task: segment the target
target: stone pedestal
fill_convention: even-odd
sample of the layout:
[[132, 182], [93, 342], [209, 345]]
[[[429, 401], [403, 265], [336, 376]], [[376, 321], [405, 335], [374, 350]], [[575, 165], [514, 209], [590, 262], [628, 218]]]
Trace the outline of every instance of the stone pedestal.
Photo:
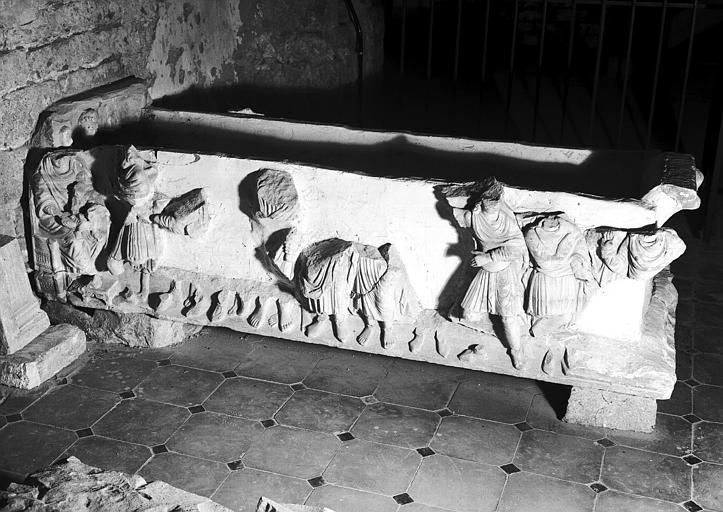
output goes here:
[[583, 388], [574, 386], [569, 399], [565, 418], [566, 422], [591, 426], [643, 432], [651, 432], [656, 424], [657, 403], [655, 399], [589, 388]]
[[10, 355], [0, 358], [0, 384], [25, 389], [34, 388], [50, 378], [77, 359], [86, 349], [86, 343], [85, 334], [75, 326], [63, 324], [50, 327], [20, 350]]
[[23, 348], [50, 325], [46, 313], [40, 309], [38, 299], [33, 295], [25, 269], [19, 245], [16, 239], [0, 234], [0, 355], [11, 354]]

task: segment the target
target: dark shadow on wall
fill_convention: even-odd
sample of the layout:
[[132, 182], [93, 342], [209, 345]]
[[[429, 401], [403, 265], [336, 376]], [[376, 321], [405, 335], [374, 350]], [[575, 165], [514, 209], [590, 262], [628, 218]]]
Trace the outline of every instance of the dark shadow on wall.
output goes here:
[[351, 83], [331, 88], [308, 88], [298, 87], [260, 86], [239, 84], [206, 88], [192, 87], [181, 93], [166, 96], [155, 101], [152, 106], [174, 110], [187, 110], [212, 113], [225, 113], [250, 109], [254, 112], [268, 117], [292, 119], [311, 122], [358, 125], [359, 99], [357, 84]]
[[[652, 153], [620, 151], [593, 151], [585, 161], [578, 165], [549, 162], [540, 162], [491, 153], [466, 153], [416, 145], [404, 133], [378, 144], [369, 144], [309, 141], [265, 135], [228, 127], [195, 126], [188, 123], [155, 119], [151, 112], [143, 122], [127, 124], [112, 130], [101, 130], [96, 136], [95, 144], [129, 144], [190, 152], [219, 153], [240, 157], [277, 161], [283, 160], [380, 176], [407, 178], [414, 177], [452, 181], [472, 181], [486, 175], [494, 175], [514, 186], [544, 190], [568, 191], [610, 197], [641, 197], [645, 166], [651, 165]], [[182, 93], [157, 100], [154, 106], [171, 110], [225, 114], [248, 108], [271, 119], [295, 119], [286, 126], [292, 134], [297, 123], [301, 132], [305, 123], [317, 123], [356, 126], [357, 91], [354, 83], [332, 89], [308, 89], [284, 87], [220, 86], [209, 88], [192, 88]]]

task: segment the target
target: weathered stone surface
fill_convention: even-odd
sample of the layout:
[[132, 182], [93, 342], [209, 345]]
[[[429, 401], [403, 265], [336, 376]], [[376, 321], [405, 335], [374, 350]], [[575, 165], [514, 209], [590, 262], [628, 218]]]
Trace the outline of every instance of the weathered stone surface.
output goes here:
[[[182, 91], [192, 86], [229, 85], [239, 83], [261, 87], [327, 88], [354, 82], [357, 76], [357, 66], [355, 50], [355, 32], [344, 3], [288, 2], [270, 0], [254, 3], [190, 1], [166, 1], [159, 5], [159, 21], [153, 46], [148, 61], [148, 70], [154, 77], [150, 92], [154, 98]], [[376, 0], [356, 0], [354, 4], [364, 32], [364, 64], [366, 74], [381, 69], [383, 55], [384, 18], [381, 3]]]
[[[141, 117], [143, 109], [151, 102], [146, 86], [140, 79], [128, 79], [115, 82], [107, 86], [92, 89], [70, 99], [57, 102], [44, 111], [39, 121], [30, 143], [30, 147], [39, 148], [61, 147], [69, 143], [68, 136], [84, 130], [80, 127], [80, 118], [83, 113], [91, 109], [95, 112], [97, 120], [97, 130], [111, 130], [128, 123], [137, 122]], [[69, 134], [64, 137], [63, 130]]]
[[145, 314], [121, 313], [104, 310], [96, 310], [93, 315], [94, 337], [98, 340], [102, 339], [106, 342], [115, 342], [130, 346], [147, 347], [157, 348], [181, 343], [188, 337], [200, 331], [201, 326], [175, 321], [156, 318]]
[[656, 422], [657, 403], [654, 399], [635, 396], [589, 388], [573, 387], [568, 403], [567, 410], [564, 420], [571, 423], [624, 430], [632, 430], [642, 432], [651, 432]]
[[11, 355], [0, 357], [0, 384], [25, 389], [30, 389], [36, 387], [50, 378], [77, 359], [86, 350], [86, 338], [84, 333], [75, 326], [64, 324], [50, 327], [25, 347]]
[[[103, 286], [94, 292], [70, 287], [65, 300], [78, 306], [114, 311], [94, 326], [108, 338], [139, 337], [135, 319], [126, 325], [115, 318], [116, 313], [145, 314], [169, 321], [220, 326], [242, 331], [337, 346], [340, 322], [318, 322], [298, 300], [299, 286], [280, 265], [279, 250], [285, 251], [291, 269], [304, 249], [320, 241], [342, 236], [370, 247], [381, 247], [391, 240], [425, 311], [408, 321], [365, 326], [361, 315], [350, 315], [344, 326], [348, 349], [512, 375], [651, 398], [668, 398], [675, 381], [671, 336], [675, 294], [668, 274], [653, 282], [622, 277], [602, 284], [585, 307], [603, 299], [613, 306], [578, 326], [574, 322], [546, 337], [534, 336], [521, 325], [521, 344], [526, 367], [513, 368], [506, 346], [495, 334], [494, 327], [473, 329], [445, 318], [449, 306], [462, 295], [469, 263], [461, 249], [463, 234], [451, 224], [446, 201], [438, 195], [440, 182], [421, 178], [396, 179], [352, 173], [285, 162], [270, 164], [266, 161], [202, 154], [156, 151], [158, 178], [151, 184], [160, 197], [175, 198], [201, 186], [206, 192], [211, 227], [195, 237], [160, 229], [155, 271], [142, 273], [129, 268], [114, 276], [101, 272]], [[564, 207], [572, 218], [587, 228], [590, 222], [645, 227], [652, 220], [650, 207], [633, 199], [602, 199], [567, 193], [545, 192], [505, 187], [518, 211]], [[258, 210], [250, 211], [242, 200], [259, 192], [254, 178], [260, 170], [271, 168], [292, 177], [299, 208], [290, 225], [293, 229], [273, 242], [254, 229]], [[576, 162], [586, 157], [582, 153], [510, 144], [497, 147], [481, 142], [475, 149], [480, 152], [495, 150], [511, 158], [532, 157], [552, 162]], [[77, 154], [99, 173], [118, 169], [118, 148], [105, 146]], [[364, 272], [366, 301], [376, 285], [369, 268]], [[449, 142], [452, 151], [457, 141], [420, 138], [417, 142], [432, 146]], [[126, 288], [133, 293], [109, 294], [107, 283], [113, 283], [115, 293]], [[355, 305], [356, 311], [371, 311], [370, 304]], [[395, 300], [406, 291], [387, 294]], [[137, 294], [141, 283], [148, 295]], [[585, 319], [583, 307], [577, 319]]]
[[22, 147], [12, 151], [0, 151], [0, 192], [0, 203], [3, 209], [11, 209], [20, 204], [20, 200], [23, 190], [23, 169], [27, 148]]
[[0, 149], [18, 148], [28, 141], [40, 114], [46, 107], [61, 98], [73, 95], [100, 85], [109, 83], [127, 76], [125, 69], [119, 60], [112, 58], [91, 68], [82, 68], [63, 75], [56, 80], [51, 80], [35, 84], [7, 93], [2, 99], [2, 106], [0, 110]]
[[50, 325], [47, 315], [40, 309], [38, 299], [33, 295], [23, 261], [22, 255], [17, 240], [0, 234], [0, 355], [7, 354], [12, 354], [23, 348]]
[[181, 343], [187, 338], [200, 331], [201, 326], [176, 321], [159, 319], [140, 313], [126, 313], [103, 310], [94, 310], [90, 314], [71, 305], [54, 301], [46, 301], [43, 306], [53, 324], [68, 323], [74, 325], [83, 330], [89, 340], [99, 343], [117, 343], [129, 346], [157, 348]]
[[0, 505], [14, 511], [83, 512], [169, 511], [188, 512], [231, 512], [230, 510], [204, 497], [196, 495], [174, 487], [162, 481], [147, 483], [141, 476], [112, 471], [106, 471], [84, 464], [78, 459], [71, 456], [64, 462], [33, 474], [30, 481], [37, 482], [32, 485], [11, 484], [6, 491], [0, 491]]

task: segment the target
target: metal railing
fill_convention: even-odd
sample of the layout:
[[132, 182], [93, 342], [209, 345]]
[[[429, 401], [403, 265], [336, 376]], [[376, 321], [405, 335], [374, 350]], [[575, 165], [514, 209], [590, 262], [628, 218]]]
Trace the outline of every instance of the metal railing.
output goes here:
[[485, 136], [502, 140], [524, 140], [555, 145], [580, 145], [600, 149], [656, 149], [691, 153], [705, 173], [709, 189], [707, 229], [710, 236], [723, 157], [721, 126], [723, 106], [714, 96], [723, 92], [720, 68], [723, 60], [723, 2], [708, 0], [388, 0], [386, 55], [397, 66], [401, 95], [424, 82], [447, 83], [452, 95], [461, 87], [479, 87], [479, 109], [487, 101], [503, 108], [504, 123], [486, 129]]

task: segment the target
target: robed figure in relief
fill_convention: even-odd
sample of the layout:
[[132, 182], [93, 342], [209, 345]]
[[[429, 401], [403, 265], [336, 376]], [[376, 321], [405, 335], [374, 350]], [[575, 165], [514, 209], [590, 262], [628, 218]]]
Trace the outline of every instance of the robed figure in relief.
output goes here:
[[478, 269], [461, 302], [462, 320], [466, 322], [479, 322], [492, 319], [500, 321], [513, 363], [518, 369], [525, 365], [521, 340], [521, 320], [524, 313], [523, 307], [524, 289], [522, 278], [528, 265], [528, 255], [523, 236], [514, 213], [504, 201], [504, 190], [501, 183], [492, 177], [482, 182], [480, 191], [473, 199], [473, 209], [453, 208], [456, 221], [463, 227], [472, 230], [475, 246], [471, 265]]

